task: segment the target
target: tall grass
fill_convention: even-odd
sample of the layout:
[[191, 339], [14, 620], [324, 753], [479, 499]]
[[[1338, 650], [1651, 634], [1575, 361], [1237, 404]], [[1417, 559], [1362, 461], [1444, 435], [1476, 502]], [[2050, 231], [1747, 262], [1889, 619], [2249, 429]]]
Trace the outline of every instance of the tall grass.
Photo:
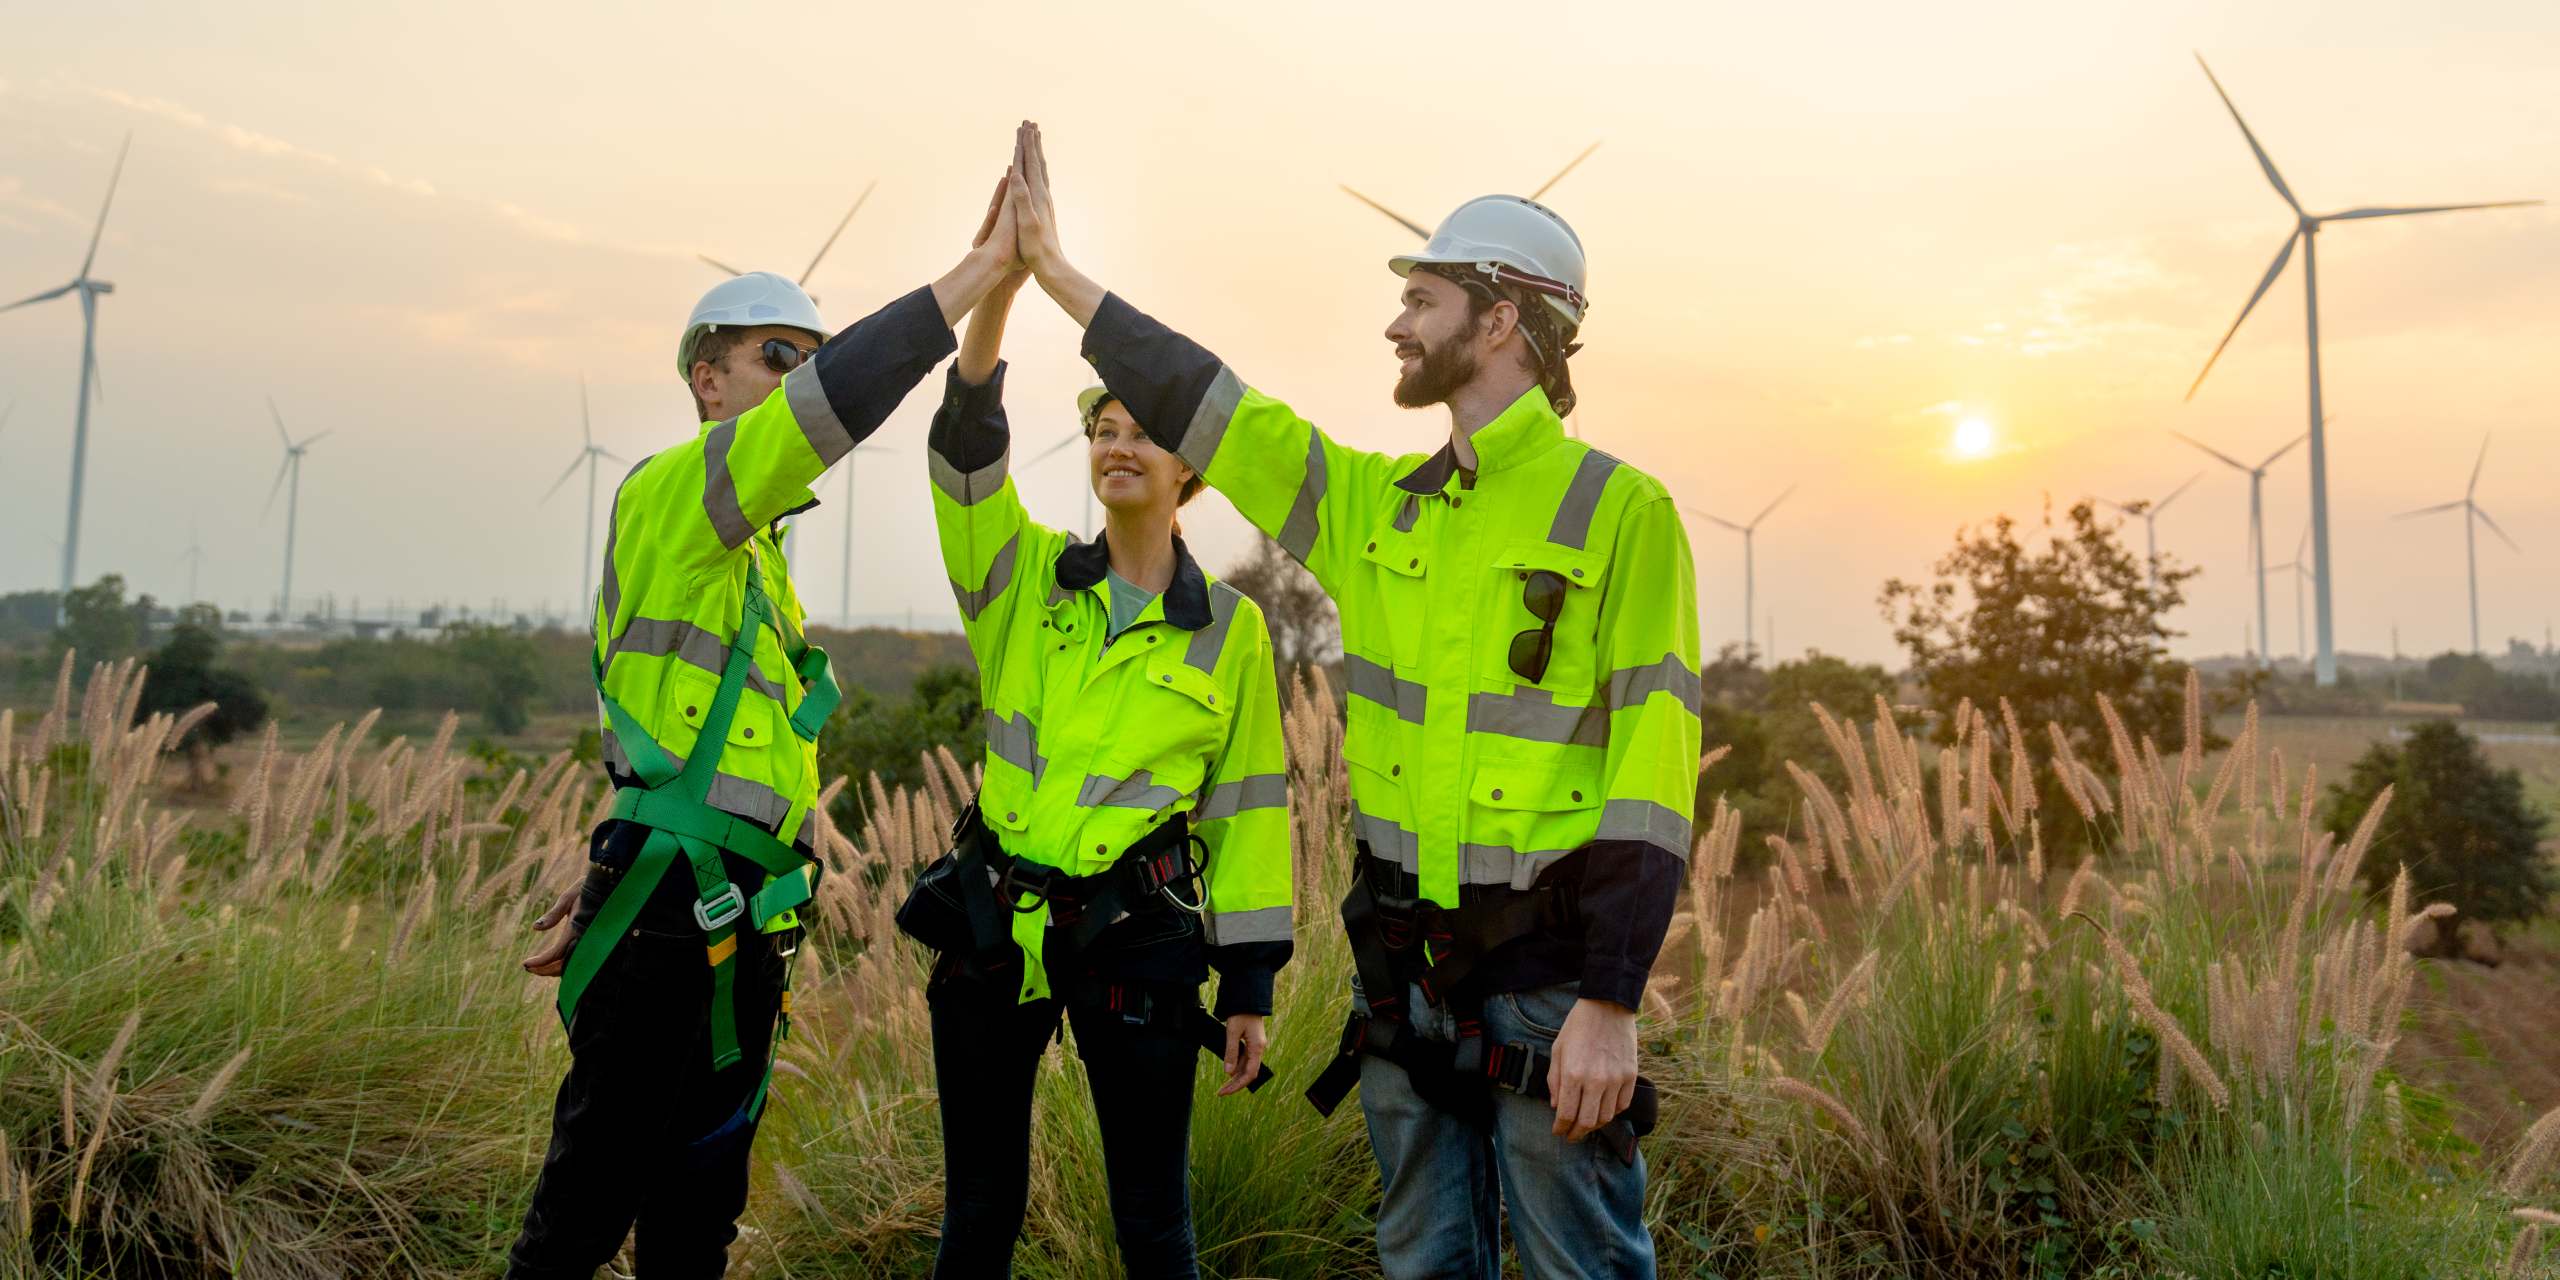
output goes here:
[[[2293, 778], [2250, 721], [2212, 769], [2196, 732], [2167, 751], [2117, 730], [2095, 764], [2001, 707], [1964, 709], [1951, 743], [1924, 745], [1881, 709], [1864, 725], [1822, 713], [1845, 791], [1802, 769], [1794, 829], [1751, 833], [1721, 804], [1707, 816], [1642, 1026], [1647, 1071], [1665, 1090], [1647, 1207], [1668, 1276], [2415, 1276], [2537, 1274], [2560, 1162], [2560, 1112], [2482, 1161], [2449, 1156], [2441, 1108], [2392, 1064], [2416, 968], [2398, 940], [2434, 907], [2356, 896], [2376, 823], [2341, 845], [2310, 823], [2316, 778]], [[190, 822], [156, 805], [161, 752], [184, 722], [131, 716], [141, 672], [102, 666], [77, 686], [67, 659], [49, 707], [24, 724], [0, 711], [0, 1275], [487, 1275], [522, 1213], [564, 1055], [543, 984], [516, 970], [527, 919], [578, 871], [604, 789], [565, 759], [498, 769], [454, 752], [450, 727], [425, 742], [374, 742], [370, 717], [294, 756], [269, 739], [237, 779], [231, 814]], [[828, 865], [764, 1134], [741, 1265], [787, 1276], [924, 1275], [940, 1213], [940, 1155], [920, 954], [890, 922], [911, 873], [938, 852], [974, 772], [944, 754], [915, 790], [872, 789], [863, 830], [817, 832]], [[1354, 1110], [1320, 1122], [1294, 1095], [1332, 1051], [1350, 968], [1333, 911], [1351, 863], [1338, 712], [1321, 680], [1294, 689], [1288, 717], [1299, 879], [1299, 954], [1279, 985], [1271, 1090], [1219, 1100], [1205, 1063], [1195, 1099], [1193, 1200], [1204, 1265], [1213, 1275], [1371, 1275], [1375, 1172]], [[1053, 1051], [1041, 1075], [1025, 1276], [1117, 1275], [1096, 1136], [1076, 1055]], [[2045, 865], [2065, 828], [2107, 854], [2076, 866]], [[2037, 780], [2050, 768], [2072, 807], [2039, 812]], [[1770, 849], [1761, 871], [1736, 871], [1745, 838]]]

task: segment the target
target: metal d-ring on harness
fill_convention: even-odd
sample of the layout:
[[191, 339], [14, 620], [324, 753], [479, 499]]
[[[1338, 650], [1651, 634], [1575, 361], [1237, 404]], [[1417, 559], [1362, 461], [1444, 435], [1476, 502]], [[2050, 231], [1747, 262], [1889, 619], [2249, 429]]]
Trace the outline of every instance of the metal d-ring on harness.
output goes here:
[[[809, 901], [822, 867], [756, 824], [712, 807], [707, 801], [763, 627], [775, 626], [774, 611], [753, 558], [748, 563], [742, 617], [691, 755], [680, 766], [632, 715], [605, 691], [602, 658], [592, 660], [592, 671], [611, 734], [642, 783], [615, 795], [612, 816], [650, 828], [644, 845], [573, 949], [563, 973], [557, 1008], [565, 1024], [617, 943], [628, 934], [642, 906], [679, 856], [690, 866], [698, 895], [692, 915], [704, 932], [708, 961], [715, 973], [710, 1033], [715, 1071], [739, 1062], [734, 1006], [737, 926], [743, 920], [769, 932], [797, 926], [796, 909]], [[824, 650], [808, 645], [790, 659], [807, 692], [789, 721], [797, 737], [811, 742], [841, 697]], [[746, 857], [765, 873], [752, 895], [728, 878], [722, 851]], [[751, 1123], [762, 1106], [771, 1072], [770, 1063], [743, 1113]], [[786, 968], [776, 1039], [787, 1038], [789, 1020], [788, 974]]]
[[[1419, 900], [1411, 875], [1370, 855], [1362, 844], [1361, 869], [1340, 908], [1368, 1011], [1349, 1014], [1337, 1055], [1304, 1094], [1320, 1113], [1328, 1116], [1359, 1082], [1362, 1055], [1381, 1057], [1404, 1070], [1415, 1093], [1433, 1106], [1483, 1130], [1492, 1124], [1496, 1088], [1540, 1100], [1549, 1096], [1547, 1077], [1551, 1056], [1545, 1047], [1525, 1041], [1488, 1045], [1482, 1030], [1483, 993], [1470, 981], [1479, 960], [1510, 941], [1568, 927], [1578, 912], [1569, 888], [1574, 868], [1562, 862], [1529, 891], [1454, 909]], [[1640, 1077], [1629, 1109], [1594, 1133], [1624, 1164], [1634, 1164], [1637, 1139], [1653, 1129], [1659, 1103], [1653, 1083]], [[1458, 1034], [1454, 1041], [1430, 1040], [1414, 1032], [1403, 998], [1409, 986], [1454, 1017]]]

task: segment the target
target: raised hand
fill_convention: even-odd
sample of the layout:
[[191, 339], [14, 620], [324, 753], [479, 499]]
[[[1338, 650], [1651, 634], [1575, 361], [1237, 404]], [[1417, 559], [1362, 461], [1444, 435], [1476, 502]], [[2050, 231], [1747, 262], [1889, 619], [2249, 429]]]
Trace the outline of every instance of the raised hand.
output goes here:
[[1019, 254], [1051, 297], [1080, 325], [1090, 325], [1105, 295], [1103, 288], [1071, 266], [1060, 245], [1052, 191], [1039, 126], [1026, 120], [1017, 127], [1014, 161], [1007, 178], [1007, 201], [1015, 229]]

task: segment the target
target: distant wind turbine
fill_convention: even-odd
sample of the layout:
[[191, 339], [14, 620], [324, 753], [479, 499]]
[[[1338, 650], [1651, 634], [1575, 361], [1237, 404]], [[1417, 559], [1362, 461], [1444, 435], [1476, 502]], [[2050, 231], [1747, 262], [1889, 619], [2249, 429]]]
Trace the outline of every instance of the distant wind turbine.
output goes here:
[[582, 374], [580, 381], [583, 448], [540, 500], [545, 503], [583, 464], [587, 470], [587, 504], [585, 524], [585, 550], [581, 561], [582, 575], [579, 599], [587, 605], [591, 616], [594, 610], [592, 578], [595, 565], [594, 540], [594, 515], [597, 493], [597, 463], [601, 458], [621, 462], [626, 460], [597, 445], [593, 440], [587, 384]]
[[[1418, 238], [1427, 240], [1431, 234], [1430, 229], [1410, 219], [1346, 184], [1340, 186], [1345, 193], [1402, 226]], [[1594, 141], [1529, 195], [1529, 199], [1536, 200], [1542, 197], [1597, 149], [1601, 142]]]
[[296, 443], [287, 432], [271, 394], [268, 401], [274, 423], [284, 447], [284, 458], [267, 501], [266, 509], [270, 514], [278, 491], [286, 488], [289, 477], [288, 520], [284, 547], [283, 576], [279, 604], [279, 620], [288, 628], [291, 624], [291, 588], [298, 519], [298, 492], [303, 458], [312, 444], [333, 433], [334, 429], [323, 430]]
[[129, 132], [118, 154], [104, 201], [80, 269], [70, 282], [1, 307], [0, 311], [12, 310], [76, 292], [82, 310], [84, 329], [65, 533], [62, 546], [59, 599], [66, 600], [75, 583], [84, 482], [90, 398], [93, 387], [104, 397], [95, 354], [95, 337], [98, 297], [113, 292], [114, 284], [90, 276], [132, 136]]
[[2466, 570], [2468, 582], [2471, 653], [2482, 653], [2479, 618], [2479, 597], [2477, 581], [2475, 523], [2485, 525], [2512, 549], [2521, 549], [2474, 500], [2489, 440], [2485, 435], [2463, 499], [2400, 513], [2395, 518], [2402, 519], [2454, 510], [2465, 511]]
[[875, 452], [898, 452], [894, 447], [873, 445], [866, 441], [847, 454], [843, 461], [845, 477], [844, 554], [841, 566], [840, 597], [844, 623], [849, 629], [852, 624], [851, 602], [854, 535], [855, 455], [867, 448]]
[[1757, 527], [1792, 494], [1797, 486], [1791, 485], [1747, 523], [1736, 523], [1694, 507], [1683, 507], [1689, 514], [1740, 534], [1743, 540], [1745, 579], [1743, 640], [1746, 658], [1750, 657], [1757, 647], [1755, 643], [1756, 618], [1755, 607], [1756, 574], [1754, 541]]
[[2248, 560], [2257, 581], [2257, 631], [2260, 666], [2271, 666], [2271, 656], [2268, 652], [2268, 607], [2265, 583], [2265, 545], [2263, 525], [2262, 483], [2268, 470], [2286, 453], [2306, 440], [2307, 436], [2298, 436], [2269, 455], [2254, 468], [2179, 432], [2171, 431], [2171, 435], [2248, 476], [2250, 489], [2247, 547]]
[[2159, 582], [2159, 572], [2156, 542], [2156, 518], [2203, 475], [2199, 472], [2191, 476], [2166, 496], [2155, 502], [2138, 500], [2128, 503], [2099, 497], [2099, 502], [2130, 516], [2137, 516], [2144, 521], [2146, 533], [2146, 560], [2150, 584], [2156, 589]]
[[2313, 569], [2318, 647], [2315, 676], [2318, 685], [2334, 685], [2336, 674], [2332, 607], [2333, 583], [2326, 479], [2327, 459], [2322, 401], [2317, 295], [2316, 236], [2324, 223], [2456, 211], [2536, 205], [2540, 200], [2404, 207], [2370, 206], [2316, 216], [2305, 211], [2200, 55], [2198, 61], [2249, 145], [2266, 178], [2295, 215], [2296, 223], [2272, 264], [2186, 394], [2190, 401], [2248, 314], [2279, 278], [2298, 244], [2303, 253], [2309, 380], [2308, 429]]
[[2297, 551], [2293, 560], [2281, 564], [2267, 566], [2260, 576], [2276, 572], [2290, 572], [2294, 577], [2296, 601], [2297, 643], [2297, 660], [2307, 660], [2309, 656], [2305, 625], [2304, 584], [2313, 578], [2313, 572], [2304, 559], [2311, 537], [2311, 527], [2307, 522], [2297, 543]]
[[[1083, 429], [1080, 428], [1026, 461], [1023, 465], [1025, 470], [1052, 456], [1062, 453], [1071, 446], [1090, 441]], [[1085, 481], [1085, 517], [1083, 535], [1087, 540], [1096, 536], [1093, 509], [1094, 498], [1089, 466]]]
[[[868, 198], [877, 184], [876, 179], [866, 186], [815, 254], [796, 282], [804, 288], [817, 267]], [[734, 277], [747, 273], [707, 255], [697, 254], [698, 259], [716, 269]]]

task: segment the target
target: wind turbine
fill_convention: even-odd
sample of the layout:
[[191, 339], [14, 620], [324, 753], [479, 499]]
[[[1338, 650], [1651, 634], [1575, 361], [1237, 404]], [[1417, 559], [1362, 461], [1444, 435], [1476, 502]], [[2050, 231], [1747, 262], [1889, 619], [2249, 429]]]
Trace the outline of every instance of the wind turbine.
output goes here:
[[285, 539], [282, 586], [279, 601], [279, 618], [283, 625], [290, 627], [290, 592], [298, 518], [298, 494], [302, 460], [311, 445], [333, 433], [334, 429], [324, 430], [296, 443], [287, 432], [271, 394], [268, 398], [272, 417], [285, 450], [284, 459], [270, 492], [266, 508], [269, 513], [279, 490], [285, 488], [289, 474], [291, 483], [288, 499], [288, 521]]
[[1738, 524], [1694, 507], [1682, 507], [1690, 514], [1740, 534], [1743, 540], [1745, 576], [1744, 609], [1745, 619], [1742, 633], [1746, 659], [1755, 651], [1755, 568], [1754, 541], [1757, 527], [1798, 487], [1791, 485], [1746, 524]]
[[2308, 658], [2307, 645], [2304, 627], [2304, 584], [2314, 576], [2309, 566], [2305, 564], [2303, 558], [2311, 539], [2312, 527], [2307, 522], [2297, 545], [2296, 558], [2282, 564], [2267, 566], [2261, 571], [2262, 589], [2264, 574], [2289, 570], [2294, 576], [2296, 600], [2297, 642], [2297, 660]]
[[2202, 476], [2200, 472], [2191, 476], [2165, 497], [2155, 502], [2135, 501], [2127, 504], [2102, 497], [2096, 500], [2129, 516], [2138, 516], [2144, 521], [2146, 533], [2146, 560], [2151, 584], [2156, 590], [2159, 578], [2156, 545], [2156, 517]]
[[2332, 606], [2333, 585], [2326, 478], [2327, 457], [2322, 406], [2317, 297], [2316, 236], [2324, 223], [2453, 211], [2536, 205], [2538, 200], [2426, 206], [2367, 206], [2316, 216], [2305, 211], [2200, 55], [2197, 60], [2247, 141], [2266, 178], [2295, 215], [2296, 223], [2272, 264], [2186, 394], [2191, 399], [2249, 313], [2280, 276], [2298, 244], [2303, 253], [2309, 388], [2308, 424], [2312, 546], [2318, 648], [2315, 676], [2318, 686], [2334, 685], [2336, 677]]
[[593, 612], [592, 576], [594, 567], [594, 513], [597, 491], [597, 463], [600, 458], [619, 462], [628, 461], [595, 444], [592, 437], [591, 417], [586, 380], [582, 374], [580, 380], [583, 448], [540, 500], [546, 503], [582, 464], [587, 468], [587, 497], [585, 551], [581, 562], [583, 567], [579, 599], [586, 602]]
[[2488, 442], [2485, 435], [2463, 499], [2400, 513], [2394, 518], [2401, 519], [2459, 509], [2465, 511], [2466, 562], [2469, 591], [2471, 653], [2481, 653], [2476, 562], [2476, 535], [2473, 522], [2485, 525], [2512, 549], [2521, 549], [2474, 500]]
[[[1026, 469], [1066, 450], [1071, 446], [1088, 442], [1089, 436], [1080, 428], [1023, 463]], [[1085, 507], [1084, 536], [1088, 538], [1097, 536], [1093, 513], [1094, 500], [1090, 473], [1085, 482]]]
[[2263, 523], [2262, 484], [2267, 472], [2278, 459], [2308, 438], [2299, 435], [2269, 455], [2254, 468], [2183, 434], [2171, 430], [2172, 435], [2231, 467], [2248, 474], [2250, 484], [2249, 521], [2247, 538], [2249, 563], [2257, 580], [2257, 630], [2260, 666], [2271, 666], [2271, 654], [2267, 653], [2268, 609], [2264, 576], [2266, 571]]
[[[804, 289], [811, 275], [877, 185], [876, 179], [866, 186], [796, 280]], [[713, 267], [734, 277], [747, 273], [704, 254], [697, 254], [698, 259]]]
[[84, 330], [65, 536], [63, 540], [59, 598], [66, 600], [75, 583], [91, 391], [93, 387], [103, 394], [95, 353], [97, 298], [114, 291], [114, 284], [90, 276], [130, 143], [129, 132], [116, 160], [105, 199], [80, 269], [70, 282], [0, 308], [0, 312], [12, 310], [76, 292], [82, 311]]
[[847, 454], [843, 461], [845, 480], [844, 553], [841, 567], [840, 591], [841, 609], [845, 625], [850, 629], [852, 616], [850, 608], [854, 536], [854, 471], [855, 455], [867, 448], [877, 452], [898, 452], [894, 447], [873, 445], [866, 441]]
[[[1399, 224], [1418, 238], [1428, 240], [1431, 230], [1343, 183], [1340, 188], [1347, 194]], [[1596, 150], [1600, 142], [1594, 141], [1527, 197], [1532, 200], [1539, 199]]]

